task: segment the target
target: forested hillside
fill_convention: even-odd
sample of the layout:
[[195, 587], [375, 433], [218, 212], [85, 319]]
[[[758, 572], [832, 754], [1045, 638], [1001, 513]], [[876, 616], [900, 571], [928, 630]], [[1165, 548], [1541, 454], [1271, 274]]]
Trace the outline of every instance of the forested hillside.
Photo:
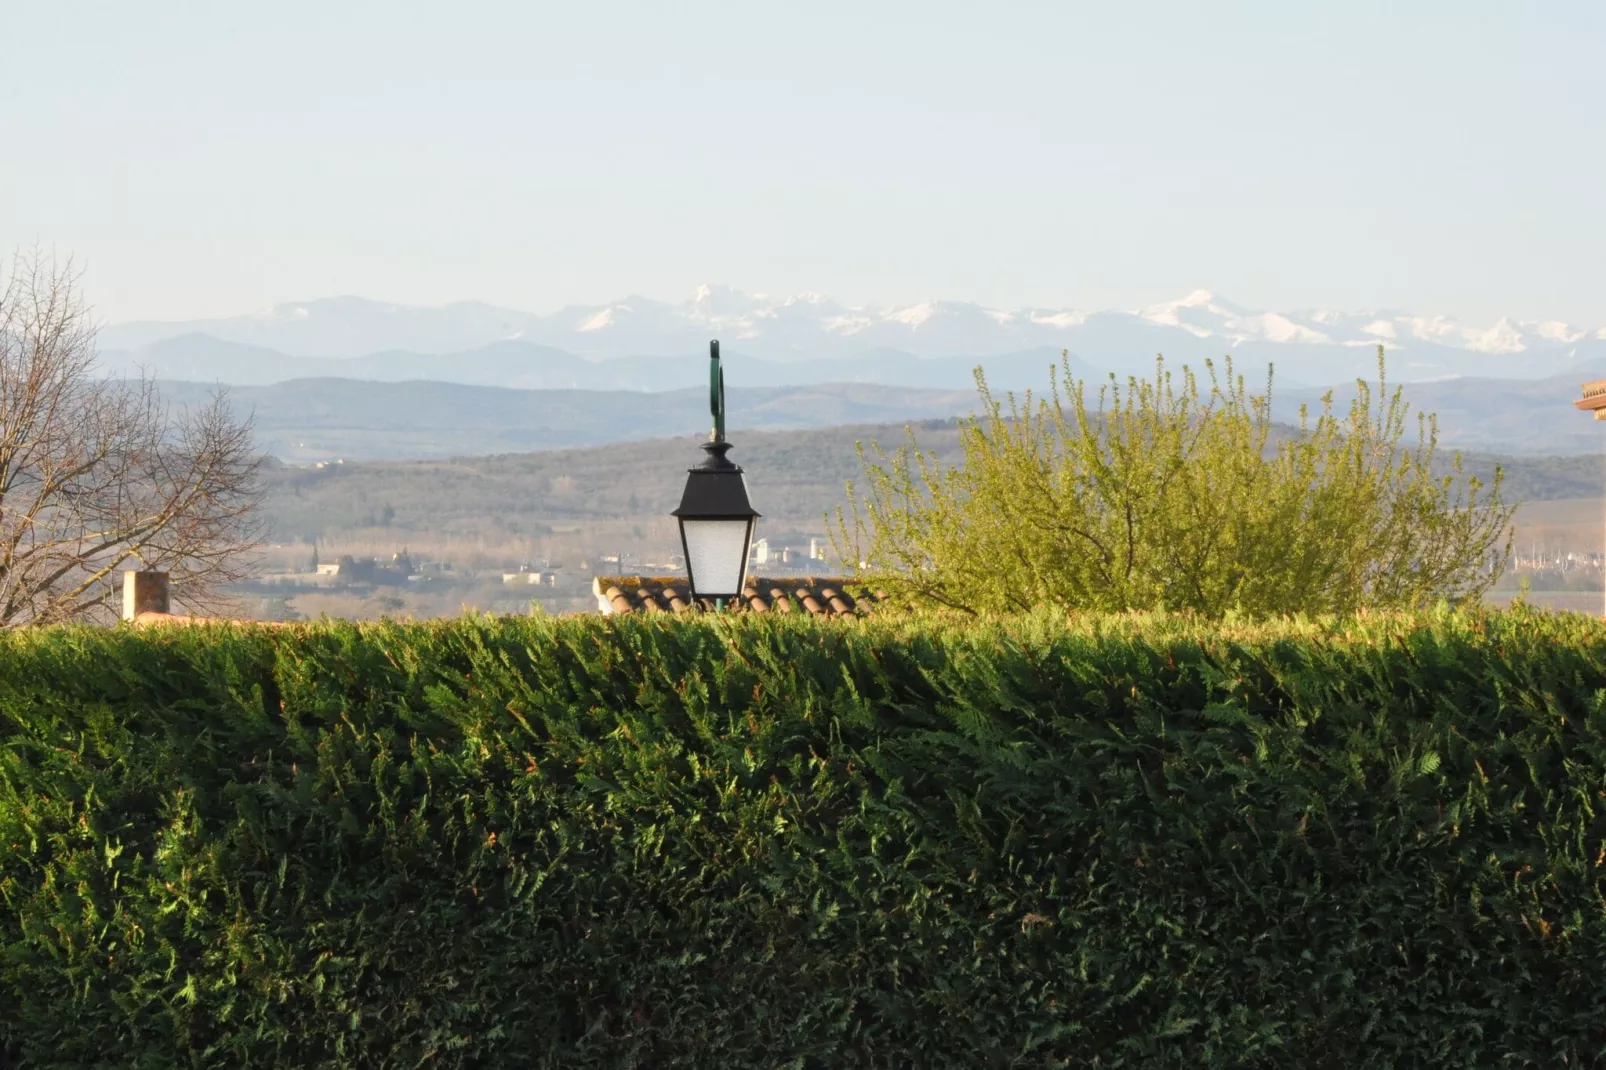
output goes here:
[[[532, 535], [599, 522], [642, 524], [665, 517], [678, 503], [686, 468], [700, 459], [698, 435], [598, 447], [429, 461], [347, 463], [310, 469], [271, 464], [266, 474], [269, 492], [265, 508], [276, 541], [328, 538], [353, 529], [386, 528], [395, 539], [405, 540], [410, 533], [450, 534], [478, 538], [511, 533]], [[903, 426], [882, 424], [736, 434], [732, 458], [744, 466], [755, 505], [769, 530], [822, 530], [821, 517], [844, 501], [844, 485], [860, 473], [855, 442], [879, 442], [892, 448], [905, 440]], [[1467, 472], [1488, 479], [1498, 464], [1506, 468], [1506, 496], [1523, 502], [1598, 497], [1603, 487], [1603, 460], [1598, 456], [1534, 458], [1470, 454], [1465, 457]], [[924, 421], [913, 426], [919, 443], [950, 463], [959, 457], [956, 420]]]

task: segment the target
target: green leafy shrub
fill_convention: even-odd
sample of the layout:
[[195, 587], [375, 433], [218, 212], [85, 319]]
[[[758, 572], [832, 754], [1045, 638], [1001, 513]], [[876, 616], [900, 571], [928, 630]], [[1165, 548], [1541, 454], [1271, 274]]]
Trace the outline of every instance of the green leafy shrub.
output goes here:
[[126, 1066], [781, 1067], [1598, 1065], [1606, 1038], [1606, 635], [1595, 621], [1522, 612], [1207, 626], [1167, 617], [819, 623], [781, 619], [517, 619], [272, 629], [44, 630], [0, 635], [0, 1063], [21, 1067]]
[[1387, 390], [1383, 350], [1379, 346], [1377, 389], [1359, 380], [1346, 412], [1338, 411], [1331, 391], [1292, 428], [1273, 422], [1270, 374], [1263, 394], [1251, 394], [1227, 358], [1222, 375], [1207, 361], [1205, 384], [1185, 365], [1175, 377], [1160, 360], [1153, 380], [1110, 378], [1092, 397], [1065, 357], [1063, 382], [1051, 374], [1047, 397], [997, 400], [977, 368], [980, 415], [960, 421], [961, 461], [950, 463], [920, 448], [911, 429], [902, 449], [859, 451], [865, 477], [837, 514], [836, 557], [858, 568], [861, 579], [898, 599], [974, 612], [1028, 611], [1048, 606], [1085, 611], [1171, 610], [1214, 616], [1343, 613], [1363, 609], [1418, 610], [1444, 600], [1475, 607], [1509, 560], [1513, 506], [1502, 500], [1500, 467], [1489, 485], [1464, 472], [1458, 453], [1442, 464], [1432, 415], [1411, 415], [1400, 388]]

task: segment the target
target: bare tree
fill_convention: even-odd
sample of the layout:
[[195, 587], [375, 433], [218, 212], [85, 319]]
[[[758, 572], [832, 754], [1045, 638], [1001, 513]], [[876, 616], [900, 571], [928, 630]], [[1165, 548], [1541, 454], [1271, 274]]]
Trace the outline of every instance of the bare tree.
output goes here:
[[104, 379], [95, 366], [95, 332], [71, 265], [61, 266], [37, 252], [15, 256], [10, 274], [0, 279], [0, 626], [110, 618], [119, 572], [130, 567], [168, 571], [174, 600], [193, 611], [217, 608], [222, 585], [248, 572], [250, 552], [258, 543], [258, 457], [252, 446], [250, 420], [236, 420], [221, 390], [206, 405], [170, 412], [149, 379]]

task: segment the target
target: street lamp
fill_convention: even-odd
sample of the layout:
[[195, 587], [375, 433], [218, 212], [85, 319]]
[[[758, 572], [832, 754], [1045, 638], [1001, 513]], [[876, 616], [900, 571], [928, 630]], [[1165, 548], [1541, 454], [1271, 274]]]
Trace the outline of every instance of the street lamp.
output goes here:
[[717, 607], [742, 593], [757, 514], [748, 498], [742, 468], [725, 457], [732, 445], [725, 440], [725, 405], [723, 376], [717, 339], [710, 346], [710, 410], [715, 422], [710, 441], [701, 445], [707, 456], [700, 464], [690, 469], [680, 506], [672, 514], [679, 523], [692, 597], [713, 599]]

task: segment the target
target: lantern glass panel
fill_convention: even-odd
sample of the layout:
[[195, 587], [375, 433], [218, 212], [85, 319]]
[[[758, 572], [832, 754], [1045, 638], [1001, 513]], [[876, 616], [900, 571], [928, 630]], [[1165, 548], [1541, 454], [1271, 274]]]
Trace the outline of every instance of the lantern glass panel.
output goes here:
[[698, 595], [709, 597], [732, 597], [740, 594], [746, 566], [751, 520], [744, 519], [682, 519], [682, 526], [692, 587]]

